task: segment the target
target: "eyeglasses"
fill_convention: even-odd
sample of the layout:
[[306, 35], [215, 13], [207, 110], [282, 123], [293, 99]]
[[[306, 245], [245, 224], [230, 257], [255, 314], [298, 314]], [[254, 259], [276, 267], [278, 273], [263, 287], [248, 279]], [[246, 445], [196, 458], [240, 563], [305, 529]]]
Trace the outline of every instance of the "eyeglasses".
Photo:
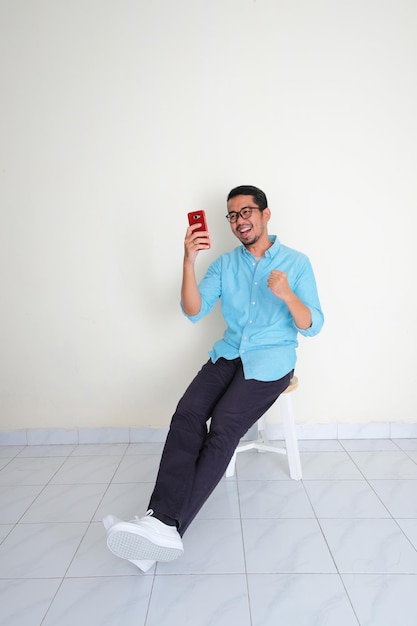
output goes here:
[[238, 212], [234, 211], [229, 212], [226, 216], [226, 218], [229, 222], [230, 223], [236, 223], [239, 217], [241, 217], [245, 219], [249, 218], [252, 214], [253, 210], [258, 210], [262, 211], [263, 210], [258, 207], [253, 207], [247, 206], [249, 207], [244, 207], [239, 211]]

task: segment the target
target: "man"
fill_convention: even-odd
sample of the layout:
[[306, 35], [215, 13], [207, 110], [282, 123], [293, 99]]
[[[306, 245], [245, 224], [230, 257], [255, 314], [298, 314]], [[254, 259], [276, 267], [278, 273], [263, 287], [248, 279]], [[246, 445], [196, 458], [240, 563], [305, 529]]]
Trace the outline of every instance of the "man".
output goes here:
[[[313, 336], [319, 332], [324, 322], [312, 268], [306, 256], [281, 244], [276, 237], [268, 235], [268, 224], [271, 214], [265, 194], [254, 186], [240, 186], [231, 190], [227, 198], [228, 220], [233, 233], [242, 245], [222, 255], [210, 265], [201, 283], [197, 285], [194, 268], [199, 251], [210, 248], [209, 232], [194, 232], [197, 225], [188, 227], [185, 238], [181, 303], [184, 314], [195, 323], [209, 312], [220, 297], [223, 316], [227, 326], [223, 338], [216, 342], [207, 361], [181, 398], [171, 422], [147, 516], [130, 522], [123, 522], [109, 515], [103, 521], [107, 531], [107, 545], [114, 554], [130, 561], [145, 572], [157, 561], [171, 561], [183, 553], [182, 536], [223, 475], [239, 441], [248, 430], [270, 407], [289, 384], [296, 362], [297, 335]], [[211, 417], [209, 430], [206, 424]]]

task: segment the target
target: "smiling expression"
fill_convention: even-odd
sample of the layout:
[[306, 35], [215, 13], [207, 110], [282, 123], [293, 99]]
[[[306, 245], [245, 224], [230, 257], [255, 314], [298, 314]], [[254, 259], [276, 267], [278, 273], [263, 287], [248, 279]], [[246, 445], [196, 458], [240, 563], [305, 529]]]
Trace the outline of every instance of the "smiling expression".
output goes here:
[[[235, 235], [241, 242], [244, 246], [249, 247], [255, 245], [258, 241], [263, 239], [268, 240], [267, 226], [270, 216], [269, 208], [265, 208], [264, 210], [254, 209], [250, 217], [245, 219], [239, 216], [235, 223], [230, 224], [232, 230]], [[238, 212], [245, 207], [255, 207], [257, 206], [252, 196], [244, 195], [239, 195], [230, 199], [227, 204], [228, 213], [234, 211]]]

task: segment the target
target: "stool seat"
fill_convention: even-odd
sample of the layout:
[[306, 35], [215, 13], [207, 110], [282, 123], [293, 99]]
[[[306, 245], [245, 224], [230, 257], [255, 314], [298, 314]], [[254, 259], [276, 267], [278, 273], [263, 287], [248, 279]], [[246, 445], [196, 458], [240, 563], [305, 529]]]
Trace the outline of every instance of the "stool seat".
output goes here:
[[237, 453], [253, 449], [263, 452], [272, 452], [287, 455], [290, 477], [295, 480], [300, 480], [302, 477], [301, 463], [296, 432], [293, 406], [291, 395], [298, 387], [298, 378], [294, 376], [291, 380], [289, 385], [283, 393], [277, 399], [282, 416], [282, 421], [284, 433], [285, 447], [278, 446], [270, 442], [267, 437], [266, 433], [264, 415], [257, 421], [258, 435], [258, 439], [251, 441], [243, 441], [238, 445], [226, 470], [226, 477], [234, 476], [235, 466]]

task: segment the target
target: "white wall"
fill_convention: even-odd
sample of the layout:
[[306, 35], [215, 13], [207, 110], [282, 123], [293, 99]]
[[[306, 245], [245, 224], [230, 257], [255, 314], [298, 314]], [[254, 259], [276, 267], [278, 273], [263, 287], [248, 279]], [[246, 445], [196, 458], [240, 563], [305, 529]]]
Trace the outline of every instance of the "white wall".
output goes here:
[[308, 254], [314, 266], [327, 322], [319, 337], [300, 340], [298, 372], [301, 383], [297, 401], [298, 421], [306, 423], [417, 422], [416, 347], [416, 254], [414, 216], [417, 200], [416, 152], [417, 138], [417, 4], [411, 0], [151, 0], [0, 0], [0, 115], [1, 297], [0, 429], [130, 426], [166, 426], [181, 393], [223, 328], [219, 310], [195, 327], [182, 316], [178, 305], [183, 241], [188, 209], [206, 208], [213, 241], [213, 251], [200, 255], [198, 272], [202, 273], [211, 259], [236, 244], [224, 218], [226, 193], [237, 184], [253, 184], [265, 189], [273, 215], [270, 228], [283, 242]]

